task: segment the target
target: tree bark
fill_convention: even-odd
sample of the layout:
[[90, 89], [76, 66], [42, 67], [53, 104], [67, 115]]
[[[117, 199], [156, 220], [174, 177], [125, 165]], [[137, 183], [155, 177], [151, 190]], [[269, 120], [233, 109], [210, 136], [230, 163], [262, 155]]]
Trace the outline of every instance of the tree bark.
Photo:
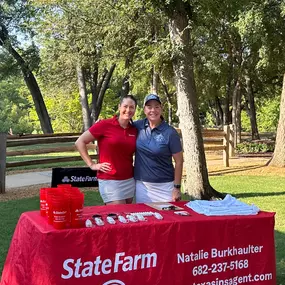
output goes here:
[[94, 66], [92, 71], [90, 71], [90, 87], [92, 96], [91, 107], [90, 105], [91, 113], [91, 124], [95, 123], [95, 113], [96, 103], [98, 95], [97, 88], [99, 72], [98, 70], [99, 68], [97, 62]]
[[40, 123], [43, 133], [53, 133], [52, 125], [41, 92], [35, 77], [30, 69], [28, 65], [18, 52], [13, 48], [9, 41], [9, 36], [6, 27], [1, 24], [0, 27], [0, 45], [7, 50], [10, 54], [16, 61], [20, 67], [26, 84], [31, 94]]
[[215, 101], [218, 114], [218, 122], [217, 126], [221, 126], [223, 129], [223, 111], [220, 100], [217, 95], [216, 97], [215, 95]]
[[278, 126], [277, 130], [275, 148], [274, 152], [273, 157], [269, 165], [271, 166], [280, 167], [285, 167], [285, 75], [284, 73], [283, 81], [283, 85], [280, 104], [280, 112]]
[[171, 126], [172, 122], [172, 108], [171, 97], [171, 93], [170, 95], [166, 84], [164, 80], [161, 76], [159, 76], [160, 80], [161, 83], [164, 91], [165, 96], [166, 96], [168, 107], [168, 122]]
[[95, 121], [97, 120], [101, 111], [102, 107], [103, 100], [105, 93], [107, 89], [112, 76], [114, 70], [116, 66], [116, 64], [113, 64], [110, 68], [103, 80], [100, 90], [98, 94], [98, 98], [96, 103], [95, 116]]
[[[92, 123], [95, 123], [99, 116], [100, 115], [100, 111], [99, 113], [96, 111], [98, 98], [99, 94], [103, 84], [105, 78], [108, 72], [109, 71], [105, 68], [98, 82], [98, 79], [99, 73], [97, 72], [96, 88], [95, 88], [94, 92], [92, 92], [91, 114], [92, 118]], [[96, 116], [97, 118], [96, 120]], [[98, 116], [97, 115], [98, 113]]]
[[219, 124], [219, 120], [218, 113], [214, 104], [210, 99], [208, 102], [208, 104], [210, 113], [212, 117], [215, 121], [215, 126], [218, 126]]
[[91, 126], [91, 120], [89, 107], [88, 103], [88, 99], [86, 85], [84, 70], [84, 68], [78, 63], [76, 68], [77, 74], [78, 84], [80, 97], [80, 101], [82, 110], [82, 117], [83, 121], [84, 131], [88, 130]]
[[121, 89], [119, 93], [119, 97], [122, 97], [128, 95], [130, 91], [130, 78], [129, 69], [133, 60], [135, 53], [135, 49], [133, 49], [134, 45], [135, 47], [136, 35], [133, 35], [133, 36], [130, 41], [129, 45], [129, 49], [130, 48], [132, 48], [131, 51], [128, 55], [125, 60], [125, 69], [127, 72], [124, 77], [122, 81], [122, 85]]
[[229, 125], [230, 123], [230, 113], [229, 109], [230, 103], [230, 99], [232, 90], [233, 72], [233, 61], [232, 48], [231, 44], [229, 48], [228, 65], [228, 70], [226, 87], [226, 91], [224, 105], [224, 109], [223, 116], [224, 114], [223, 123], [225, 125]]
[[[101, 111], [104, 97], [105, 93], [108, 88], [109, 83], [112, 76], [113, 70], [114, 72], [115, 65], [112, 65], [111, 69], [109, 71], [105, 68], [99, 80], [98, 79], [99, 73], [98, 69], [98, 65], [96, 64], [93, 68], [92, 73], [88, 71], [88, 80], [91, 87], [92, 99], [91, 105], [90, 106], [91, 112], [90, 121], [91, 119], [91, 124], [95, 123], [97, 121]], [[86, 78], [84, 78], [84, 81], [86, 81]], [[86, 73], [85, 71], [83, 75]], [[89, 110], [89, 114], [90, 116], [90, 112]], [[122, 94], [119, 95], [122, 96]]]
[[223, 126], [223, 109], [222, 109], [220, 101], [217, 95], [215, 95], [214, 99], [208, 101], [209, 109], [210, 112], [214, 121], [215, 121], [215, 126], [222, 128]]
[[241, 106], [240, 87], [240, 80], [238, 79], [235, 84], [235, 85], [232, 98], [232, 123], [234, 126], [234, 147], [236, 147], [237, 143], [240, 143], [241, 137]]
[[152, 80], [151, 93], [154, 94], [158, 94], [158, 89], [159, 75], [155, 68], [154, 64], [153, 66], [152, 71]]
[[129, 94], [130, 86], [129, 79], [129, 75], [127, 75], [123, 78], [122, 82], [122, 86], [120, 94], [121, 97], [125, 96]]
[[234, 142], [234, 146], [236, 149], [237, 141], [237, 131], [236, 133], [237, 125], [237, 86], [235, 83], [235, 87], [233, 92], [232, 101], [232, 123], [234, 127], [234, 136], [233, 134]]
[[169, 24], [170, 38], [173, 46], [174, 54], [172, 60], [176, 83], [178, 107], [178, 114], [180, 121], [180, 127], [182, 132], [184, 149], [184, 161], [186, 169], [187, 178], [186, 185], [186, 190], [192, 199], [210, 199], [214, 196], [220, 196], [218, 192], [212, 188], [209, 182], [205, 155], [199, 116], [195, 83], [194, 78], [192, 48], [187, 13], [183, 1], [176, 1], [176, 8], [170, 16]]
[[251, 126], [252, 134], [252, 138], [253, 140], [257, 140], [260, 139], [257, 126], [256, 117], [256, 112], [254, 99], [254, 95], [252, 85], [252, 81], [247, 72], [245, 76], [246, 82], [247, 99], [249, 115]]
[[237, 102], [236, 117], [237, 127], [236, 125], [237, 142], [238, 143], [242, 142], [241, 141], [241, 89], [240, 80], [238, 80], [236, 86], [237, 84]]

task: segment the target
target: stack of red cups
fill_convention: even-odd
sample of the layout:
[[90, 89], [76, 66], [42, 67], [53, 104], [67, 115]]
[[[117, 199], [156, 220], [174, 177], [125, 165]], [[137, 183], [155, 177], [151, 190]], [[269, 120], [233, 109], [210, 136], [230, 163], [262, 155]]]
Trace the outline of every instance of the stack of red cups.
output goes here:
[[40, 188], [40, 212], [42, 216], [46, 216], [49, 224], [51, 224], [57, 229], [73, 228], [77, 228], [81, 227], [83, 223], [82, 216], [84, 201], [84, 194], [77, 188], [67, 184], [62, 184], [55, 188]]
[[40, 212], [41, 216], [44, 216], [45, 218], [46, 214], [46, 203], [47, 189], [45, 188], [41, 188], [40, 191]]

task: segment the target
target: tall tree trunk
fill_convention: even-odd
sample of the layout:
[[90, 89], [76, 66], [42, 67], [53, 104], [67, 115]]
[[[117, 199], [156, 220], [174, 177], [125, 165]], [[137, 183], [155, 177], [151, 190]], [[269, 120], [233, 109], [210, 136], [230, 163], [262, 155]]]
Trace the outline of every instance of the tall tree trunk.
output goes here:
[[[134, 56], [136, 52], [134, 48], [135, 44], [137, 38], [135, 34], [134, 34], [131, 39], [129, 45], [129, 47], [131, 51], [128, 55], [125, 60], [125, 67], [126, 73], [122, 81], [122, 86], [118, 96], [122, 97], [128, 95], [130, 91], [130, 78], [129, 69], [133, 60]], [[138, 17], [138, 15], [137, 15], [133, 17]]]
[[121, 97], [128, 95], [130, 90], [129, 75], [127, 75], [123, 78], [122, 82], [122, 86], [120, 94]]
[[198, 110], [196, 89], [195, 85], [193, 67], [193, 57], [187, 13], [184, 5], [190, 5], [182, 1], [176, 1], [176, 8], [170, 16], [169, 27], [171, 40], [175, 54], [173, 56], [172, 62], [175, 75], [178, 105], [178, 114], [180, 121], [180, 127], [182, 132], [184, 145], [184, 160], [187, 176], [186, 189], [191, 198], [200, 199], [209, 199], [214, 196], [218, 196], [218, 192], [212, 188], [209, 182], [203, 142]]
[[218, 96], [215, 96], [216, 110], [217, 108], [218, 116], [219, 120], [217, 126], [219, 126], [223, 127], [224, 123], [223, 125], [223, 110], [221, 104], [221, 102]]
[[0, 46], [6, 49], [15, 60], [20, 67], [26, 84], [31, 94], [40, 123], [43, 133], [53, 133], [52, 125], [41, 92], [35, 77], [30, 69], [28, 65], [18, 52], [13, 48], [9, 41], [9, 36], [6, 27], [1, 24], [0, 27]]
[[78, 63], [76, 68], [77, 74], [78, 84], [80, 97], [80, 101], [82, 110], [82, 114], [84, 129], [84, 131], [88, 130], [91, 126], [91, 120], [89, 107], [88, 103], [88, 99], [86, 85], [84, 70], [84, 68]]
[[171, 95], [170, 95], [166, 84], [164, 80], [161, 76], [159, 76], [160, 80], [161, 83], [164, 91], [165, 96], [166, 96], [168, 107], [168, 122], [171, 126], [172, 122], [172, 110]]
[[[91, 75], [89, 71], [89, 79], [91, 88], [92, 98], [91, 107], [90, 105], [91, 113], [91, 122], [92, 124], [96, 122], [97, 121], [101, 111], [104, 97], [105, 93], [108, 88], [109, 83], [112, 76], [113, 70], [114, 72], [115, 65], [112, 65], [112, 66], [109, 71], [105, 68], [99, 80], [98, 79], [99, 74], [98, 69], [98, 65], [94, 65], [96, 66], [93, 68], [93, 72]], [[85, 80], [86, 82], [86, 78], [84, 78]], [[122, 94], [119, 95], [122, 96]]]
[[248, 112], [250, 120], [252, 133], [252, 139], [255, 140], [260, 139], [257, 126], [256, 116], [256, 112], [254, 99], [254, 95], [252, 85], [252, 81], [248, 74], [247, 73], [245, 74], [246, 84], [247, 97], [248, 109], [249, 112]]
[[[125, 69], [127, 72], [124, 77], [122, 81], [122, 85], [121, 89], [119, 93], [119, 97], [122, 97], [128, 95], [130, 90], [130, 81], [129, 83], [130, 76], [128, 71], [132, 60], [134, 55], [134, 51], [131, 55], [126, 58], [125, 63]], [[135, 38], [134, 36], [131, 40], [132, 45], [136, 44], [135, 43]]]
[[215, 106], [211, 100], [208, 101], [209, 108], [210, 114], [211, 112], [212, 117], [215, 121], [215, 125], [218, 126], [219, 124], [219, 120], [218, 113]]
[[90, 83], [89, 81], [92, 96], [91, 107], [90, 105], [91, 113], [91, 124], [95, 123], [95, 111], [96, 103], [98, 96], [97, 87], [98, 83], [99, 69], [98, 64], [96, 63], [93, 68], [94, 69], [90, 71]]
[[237, 127], [237, 87], [235, 83], [235, 87], [233, 92], [232, 101], [232, 123], [234, 127], [234, 136], [233, 134], [234, 142], [234, 146], [236, 149], [237, 141], [237, 131], [236, 133]]
[[237, 143], [240, 143], [241, 137], [241, 106], [240, 85], [240, 81], [241, 80], [237, 79], [234, 89], [232, 99], [232, 123], [234, 126], [234, 147], [236, 147]]
[[153, 64], [152, 73], [152, 77], [151, 92], [153, 94], [158, 94], [158, 86], [159, 78], [159, 74], [156, 70], [155, 66]]
[[95, 121], [97, 120], [101, 111], [102, 107], [103, 100], [105, 93], [107, 89], [112, 76], [114, 70], [116, 66], [116, 64], [113, 64], [110, 68], [106, 75], [102, 84], [100, 90], [98, 94], [98, 98], [96, 103], [95, 116]]
[[232, 90], [233, 72], [233, 61], [232, 48], [231, 44], [229, 48], [228, 65], [228, 70], [226, 87], [226, 91], [224, 105], [224, 114], [223, 112], [224, 117], [223, 122], [225, 125], [229, 125], [230, 123], [230, 113], [229, 109], [230, 103], [230, 99]]
[[237, 124], [236, 129], [237, 139], [237, 143], [240, 143], [241, 141], [241, 89], [240, 80], [238, 80], [236, 86], [237, 84], [237, 95], [236, 97], [237, 101], [236, 118], [236, 122]]
[[[108, 71], [105, 67], [103, 71], [103, 72], [99, 80], [98, 79], [99, 73], [97, 73], [97, 79], [96, 84], [97, 82], [94, 92], [92, 92], [92, 104], [91, 102], [92, 123], [95, 123], [100, 113], [96, 111], [97, 107], [97, 103], [100, 91], [102, 87], [104, 81], [107, 75]], [[98, 116], [97, 115], [98, 113]]]
[[223, 127], [223, 111], [220, 100], [219, 99], [217, 95], [215, 95], [214, 100], [209, 100], [208, 103], [210, 112], [215, 122], [215, 126], [219, 127]]
[[280, 108], [280, 112], [278, 125], [276, 139], [274, 154], [272, 159], [269, 165], [272, 166], [281, 167], [285, 167], [285, 75], [284, 73], [283, 81], [283, 85], [281, 97]]

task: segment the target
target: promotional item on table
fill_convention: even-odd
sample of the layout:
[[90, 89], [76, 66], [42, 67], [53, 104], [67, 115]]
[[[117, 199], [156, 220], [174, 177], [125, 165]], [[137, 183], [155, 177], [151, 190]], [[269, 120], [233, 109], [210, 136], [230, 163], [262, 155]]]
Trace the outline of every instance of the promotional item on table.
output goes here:
[[84, 201], [84, 194], [77, 187], [73, 187], [68, 184], [58, 185], [56, 188], [40, 188], [40, 212], [41, 216], [46, 217], [48, 224], [53, 225], [55, 229], [76, 228], [82, 227], [82, 216]]
[[237, 215], [256, 215], [261, 210], [253, 204], [249, 205], [239, 200], [228, 194], [227, 194], [225, 198], [222, 200], [209, 201], [199, 200], [192, 201], [187, 203], [186, 206], [198, 213], [203, 214], [209, 216], [214, 216]]
[[226, 196], [224, 200], [208, 201], [187, 201], [146, 204], [126, 204], [102, 206], [84, 206], [84, 195], [78, 188], [59, 184], [57, 188], [45, 188], [40, 190], [40, 211], [23, 212], [17, 224], [5, 262], [0, 285], [58, 285], [62, 284], [73, 285], [87, 285], [91, 284], [102, 285], [190, 285], [247, 284], [272, 285], [276, 284], [276, 267], [274, 237], [274, 213], [261, 211], [255, 206], [245, 204], [231, 196]]
[[[163, 220], [163, 211], [172, 211], [174, 215], [185, 216], [190, 216], [191, 214], [183, 208], [168, 202], [163, 203], [159, 202], [145, 204], [156, 211], [126, 213], [122, 213], [118, 214], [114, 213], [106, 213], [105, 215], [95, 214], [90, 217], [83, 216], [84, 194], [77, 188], [67, 184], [62, 184], [55, 188], [40, 188], [40, 214], [47, 218], [47, 222], [52, 225], [57, 229], [73, 228], [84, 227], [89, 228], [97, 226], [103, 226], [107, 224], [115, 225], [117, 222], [125, 224], [131, 222], [135, 223], [140, 222], [146, 222], [148, 217], [153, 217], [159, 220]], [[228, 194], [223, 200], [206, 201], [199, 200], [190, 201], [184, 205], [197, 213], [209, 216], [240, 215], [255, 215], [260, 211], [258, 207], [254, 205], [249, 205], [239, 200]]]

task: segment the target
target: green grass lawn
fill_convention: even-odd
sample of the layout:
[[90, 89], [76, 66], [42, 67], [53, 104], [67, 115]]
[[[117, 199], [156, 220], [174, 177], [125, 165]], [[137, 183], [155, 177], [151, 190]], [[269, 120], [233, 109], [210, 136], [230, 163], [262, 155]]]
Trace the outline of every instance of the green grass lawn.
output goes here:
[[241, 200], [249, 204], [254, 204], [264, 211], [276, 212], [275, 221], [275, 240], [276, 250], [277, 272], [277, 284], [285, 284], [285, 205], [285, 177], [271, 176], [212, 176], [210, 179], [211, 185], [220, 192], [229, 193]]
[[[211, 185], [220, 192], [229, 193], [237, 197], [241, 200], [247, 203], [254, 203], [263, 210], [267, 211], [276, 212], [275, 235], [276, 250], [277, 270], [277, 284], [285, 284], [285, 205], [285, 177], [274, 177], [266, 176], [262, 177], [252, 176], [211, 176], [210, 179]], [[0, 272], [2, 272], [3, 265], [5, 260], [11, 238], [15, 227], [19, 217], [22, 212], [40, 209], [39, 208], [39, 199], [37, 197], [33, 198], [4, 202], [0, 202], [0, 241]], [[98, 205], [103, 203], [97, 192], [88, 191], [85, 195], [85, 205]]]
[[[7, 162], [20, 162], [33, 160], [44, 159], [50, 159], [61, 157], [69, 157], [80, 156], [79, 151], [73, 151], [71, 152], [67, 152], [51, 153], [32, 155], [9, 156], [7, 156]], [[19, 151], [40, 149], [44, 149], [60, 147], [74, 146], [74, 143], [66, 142], [68, 143], [60, 143], [42, 144], [38, 144], [30, 146], [30, 145], [24, 146], [10, 147], [6, 149], [9, 151]], [[57, 162], [46, 164], [41, 164], [40, 167], [43, 168], [61, 167], [74, 166], [86, 166], [82, 159], [81, 161], [63, 162]], [[35, 169], [35, 165], [26, 165], [28, 166], [15, 167], [6, 169], [8, 175], [10, 171], [19, 170], [24, 170]], [[95, 154], [94, 150], [89, 150], [89, 154]]]

